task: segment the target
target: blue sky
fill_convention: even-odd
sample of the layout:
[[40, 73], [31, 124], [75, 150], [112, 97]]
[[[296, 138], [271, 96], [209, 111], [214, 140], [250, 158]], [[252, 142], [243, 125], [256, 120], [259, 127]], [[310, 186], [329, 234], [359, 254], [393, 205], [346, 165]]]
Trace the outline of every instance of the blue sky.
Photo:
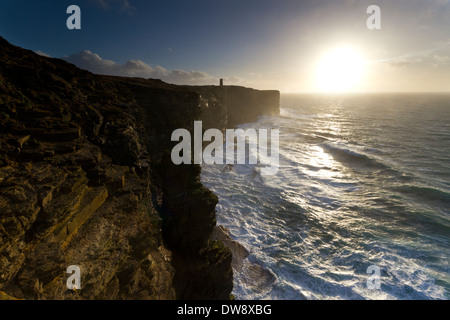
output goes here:
[[[131, 0], [75, 0], [31, 1], [3, 0], [0, 4], [0, 35], [15, 45], [67, 60], [93, 72], [161, 78], [169, 82], [197, 84], [215, 83], [218, 78], [225, 78], [226, 83], [277, 89], [287, 92], [314, 91], [315, 66], [321, 63], [319, 58], [339, 46], [349, 46], [356, 49], [367, 63], [364, 74], [353, 91], [450, 91], [450, 2], [446, 0], [405, 0], [387, 1], [325, 0], [175, 0], [153, 1]], [[377, 4], [381, 9], [382, 30], [367, 30], [367, 6]], [[66, 8], [74, 3], [81, 8], [81, 30], [68, 30]]]

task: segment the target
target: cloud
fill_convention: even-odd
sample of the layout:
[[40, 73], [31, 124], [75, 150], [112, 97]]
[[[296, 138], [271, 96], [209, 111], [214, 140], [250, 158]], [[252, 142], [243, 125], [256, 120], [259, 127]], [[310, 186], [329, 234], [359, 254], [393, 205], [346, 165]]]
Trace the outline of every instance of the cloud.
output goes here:
[[448, 50], [450, 46], [450, 41], [439, 42], [435, 44], [432, 48], [421, 51], [404, 54], [400, 56], [385, 59], [377, 60], [373, 61], [376, 62], [386, 63], [392, 67], [398, 68], [402, 68], [414, 65], [420, 64], [425, 65], [433, 63], [432, 65], [439, 64], [446, 64], [450, 62], [450, 58], [448, 54]]
[[118, 8], [122, 11], [132, 14], [136, 12], [136, 7], [131, 4], [129, 0], [95, 0], [98, 6], [99, 6], [104, 9]]
[[450, 58], [449, 56], [435, 55], [434, 54], [433, 59], [437, 62], [443, 64], [448, 64], [446, 63], [450, 62]]
[[41, 56], [42, 56], [46, 57], [51, 58], [51, 56], [47, 54], [46, 53], [39, 50], [37, 51], [35, 51], [35, 53]]
[[432, 65], [433, 68], [441, 68], [445, 66], [448, 66], [450, 61], [450, 56], [446, 55], [441, 55], [435, 54], [433, 57], [433, 61], [434, 63]]
[[224, 84], [227, 85], [234, 85], [249, 86], [251, 85], [248, 81], [240, 77], [226, 77], [228, 78], [224, 78]]
[[450, 56], [448, 50], [441, 49], [446, 47], [444, 46], [440, 46], [420, 53], [416, 53], [402, 56], [402, 57], [381, 60], [381, 62], [386, 63], [390, 66], [396, 68], [404, 68], [413, 66], [421, 64], [421, 65], [436, 68], [450, 65]]
[[150, 78], [161, 79], [166, 82], [175, 84], [198, 85], [209, 85], [218, 83], [218, 79], [202, 71], [192, 71], [176, 70], [170, 71], [158, 65], [156, 66], [151, 66], [140, 60], [128, 60], [125, 64], [121, 65], [111, 60], [107, 60], [100, 57], [99, 55], [88, 50], [84, 50], [84, 51], [68, 56], [61, 58], [81, 68], [98, 74], [133, 77]]
[[410, 59], [402, 59], [394, 60], [396, 59], [389, 60], [386, 62], [390, 65], [389, 66], [396, 68], [404, 68], [410, 66], [419, 64], [423, 62], [423, 59], [421, 58], [412, 58]]
[[403, 68], [411, 64], [411, 62], [406, 60], [400, 60], [398, 61], [391, 61], [390, 60], [389, 65], [395, 68]]

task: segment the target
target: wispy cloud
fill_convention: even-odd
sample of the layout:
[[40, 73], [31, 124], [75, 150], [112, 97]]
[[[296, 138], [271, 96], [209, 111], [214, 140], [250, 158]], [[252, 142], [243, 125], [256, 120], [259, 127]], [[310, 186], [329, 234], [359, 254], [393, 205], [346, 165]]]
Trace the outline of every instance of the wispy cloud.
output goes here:
[[438, 55], [434, 55], [433, 58], [437, 63], [446, 64], [449, 62], [450, 62], [450, 57], [448, 56]]
[[46, 53], [39, 50], [37, 51], [35, 51], [35, 53], [41, 56], [48, 57], [50, 58], [51, 56]]
[[384, 63], [397, 68], [403, 68], [409, 66], [416, 65], [420, 63], [426, 64], [427, 66], [446, 65], [450, 62], [450, 41], [441, 41], [432, 48], [417, 52], [413, 52], [394, 57], [372, 61], [378, 63]]
[[434, 62], [432, 65], [433, 68], [440, 68], [448, 66], [450, 63], [450, 56], [448, 55], [441, 55], [437, 54], [433, 56], [433, 60]]
[[80, 68], [99, 74], [110, 75], [134, 77], [151, 78], [157, 78], [170, 83], [177, 84], [203, 85], [214, 84], [218, 82], [217, 78], [212, 76], [205, 72], [201, 71], [168, 70], [158, 65], [156, 66], [151, 66], [140, 60], [128, 60], [125, 64], [121, 65], [111, 60], [103, 59], [99, 55], [88, 50], [85, 50], [79, 53], [64, 57], [62, 59], [74, 64]]
[[116, 8], [120, 10], [128, 13], [131, 14], [135, 13], [137, 9], [136, 8], [135, 6], [131, 4], [129, 0], [95, 0], [95, 1], [101, 8], [106, 9]]
[[413, 64], [411, 60], [396, 60], [388, 62], [389, 65], [395, 68], [403, 68], [409, 66]]

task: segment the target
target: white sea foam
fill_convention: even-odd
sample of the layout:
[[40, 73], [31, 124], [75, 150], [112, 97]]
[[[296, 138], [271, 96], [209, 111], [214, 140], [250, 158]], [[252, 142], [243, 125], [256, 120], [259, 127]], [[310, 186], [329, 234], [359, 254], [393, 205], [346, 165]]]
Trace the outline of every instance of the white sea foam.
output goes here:
[[[450, 186], [442, 177], [450, 177], [449, 159], [450, 140], [442, 140], [420, 128], [423, 111], [419, 107], [407, 116], [403, 115], [411, 110], [408, 105], [388, 105], [385, 98], [382, 106], [374, 96], [371, 106], [358, 106], [358, 98], [349, 97], [351, 101], [314, 98], [291, 97], [284, 99], [280, 117], [262, 117], [258, 122], [247, 125], [256, 128], [280, 128], [280, 166], [278, 175], [261, 177], [259, 165], [234, 165], [231, 170], [224, 170], [224, 166], [202, 165], [202, 182], [219, 196], [217, 220], [231, 230], [232, 235], [250, 251], [249, 262], [264, 268], [268, 273], [262, 273], [259, 282], [252, 278], [261, 269], [248, 267], [244, 273], [235, 274], [234, 294], [241, 299], [448, 299], [450, 285], [448, 261], [450, 244]], [[440, 109], [427, 109], [427, 116], [433, 118], [438, 126], [449, 129], [450, 115], [450, 104], [436, 103]], [[379, 290], [370, 290], [367, 286], [367, 268], [372, 265], [379, 266], [381, 274], [381, 286]]]

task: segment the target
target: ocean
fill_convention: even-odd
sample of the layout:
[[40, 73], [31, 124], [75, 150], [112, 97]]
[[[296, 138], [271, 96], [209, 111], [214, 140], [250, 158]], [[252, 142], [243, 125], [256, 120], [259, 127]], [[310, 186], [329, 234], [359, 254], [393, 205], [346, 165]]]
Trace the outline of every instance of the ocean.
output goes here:
[[250, 164], [234, 165], [232, 170], [226, 170], [225, 165], [202, 165], [202, 183], [218, 195], [217, 222], [228, 228], [233, 238], [247, 248], [250, 254], [242, 269], [234, 273], [234, 295], [238, 299], [450, 299], [450, 94], [362, 94], [357, 95], [281, 95], [281, 115], [260, 117], [257, 122], [245, 124], [240, 128], [268, 129], [275, 128], [280, 130], [280, 165], [278, 173], [272, 176], [263, 176]]

